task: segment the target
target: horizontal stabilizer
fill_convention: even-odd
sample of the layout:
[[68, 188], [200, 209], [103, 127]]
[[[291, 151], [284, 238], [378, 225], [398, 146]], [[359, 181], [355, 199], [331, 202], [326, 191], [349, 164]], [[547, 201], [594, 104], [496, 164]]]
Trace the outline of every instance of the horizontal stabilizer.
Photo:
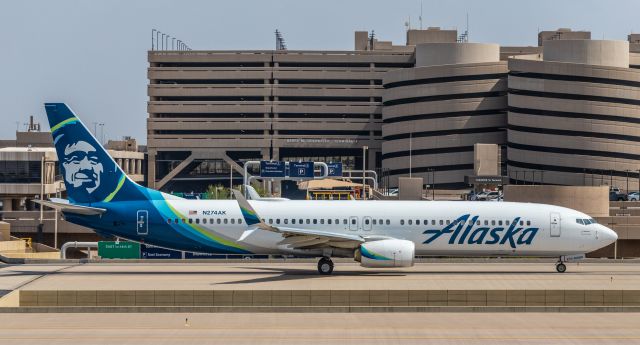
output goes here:
[[52, 208], [65, 213], [71, 213], [83, 215], [99, 215], [105, 213], [107, 209], [70, 204], [69, 200], [63, 199], [53, 198], [49, 200], [33, 200], [34, 203], [40, 204], [44, 206]]

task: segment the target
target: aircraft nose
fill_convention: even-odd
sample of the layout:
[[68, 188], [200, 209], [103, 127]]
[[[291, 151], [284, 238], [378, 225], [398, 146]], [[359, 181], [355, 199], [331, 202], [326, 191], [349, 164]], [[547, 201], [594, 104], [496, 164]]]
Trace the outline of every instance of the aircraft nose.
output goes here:
[[608, 245], [615, 242], [618, 238], [618, 237], [617, 233], [613, 230], [605, 226], [601, 225], [600, 226], [598, 237], [603, 244]]

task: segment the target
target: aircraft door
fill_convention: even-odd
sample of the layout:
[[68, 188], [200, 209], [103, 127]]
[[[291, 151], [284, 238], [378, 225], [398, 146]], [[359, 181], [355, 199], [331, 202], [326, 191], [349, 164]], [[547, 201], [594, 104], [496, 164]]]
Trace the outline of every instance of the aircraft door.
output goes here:
[[560, 237], [561, 233], [561, 218], [559, 213], [553, 212], [551, 213], [550, 214], [550, 236], [553, 237]]
[[349, 220], [349, 230], [354, 231], [358, 230], [358, 218], [359, 217], [351, 216]]
[[370, 216], [367, 216], [363, 217], [363, 225], [362, 223], [363, 230], [368, 231], [370, 231], [372, 227], [372, 220]]
[[148, 235], [148, 211], [146, 210], [138, 210], [136, 219], [137, 233], [139, 235]]

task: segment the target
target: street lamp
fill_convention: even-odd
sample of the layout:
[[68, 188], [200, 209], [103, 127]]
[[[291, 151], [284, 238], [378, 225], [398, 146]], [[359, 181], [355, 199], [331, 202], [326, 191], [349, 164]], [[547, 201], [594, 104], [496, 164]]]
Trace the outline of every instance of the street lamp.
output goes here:
[[165, 40], [165, 36], [166, 36], [163, 32], [162, 35], [162, 50], [165, 50], [165, 42], [164, 44]]
[[176, 38], [174, 36], [172, 39], [172, 50], [176, 50], [175, 49], [174, 47]]
[[151, 38], [152, 46], [152, 51], [155, 50], [154, 47], [154, 37], [156, 29], [152, 29], [152, 34]]
[[366, 181], [365, 177], [366, 175], [366, 150], [368, 150], [368, 146], [363, 146], [363, 154], [362, 158], [363, 170], [363, 179], [362, 181], [363, 185], [362, 196], [363, 200], [365, 199], [366, 189], [365, 185]]

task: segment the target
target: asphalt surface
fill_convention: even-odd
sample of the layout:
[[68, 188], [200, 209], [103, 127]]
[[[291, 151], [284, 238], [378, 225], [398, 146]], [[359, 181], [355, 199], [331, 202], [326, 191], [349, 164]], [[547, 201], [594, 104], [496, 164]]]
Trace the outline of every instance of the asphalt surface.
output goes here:
[[332, 276], [319, 276], [314, 263], [280, 263], [276, 264], [254, 263], [128, 263], [57, 265], [19, 265], [0, 267], [0, 290], [131, 290], [328, 290], [414, 290], [445, 290], [572, 289], [582, 290], [595, 289], [640, 289], [640, 263], [569, 263], [567, 273], [556, 273], [553, 263], [421, 263], [409, 268], [389, 269], [367, 269], [353, 263], [338, 263]]

